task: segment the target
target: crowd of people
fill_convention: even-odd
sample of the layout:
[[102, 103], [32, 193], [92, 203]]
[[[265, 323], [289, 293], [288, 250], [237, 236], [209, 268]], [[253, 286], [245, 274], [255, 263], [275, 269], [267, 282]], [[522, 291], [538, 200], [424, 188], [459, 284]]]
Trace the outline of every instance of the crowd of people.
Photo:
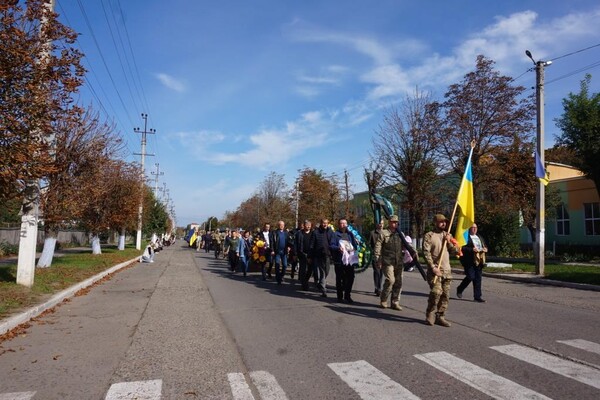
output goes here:
[[[234, 273], [240, 271], [246, 278], [251, 262], [259, 268], [263, 282], [274, 279], [278, 285], [282, 284], [288, 270], [292, 280], [297, 272], [300, 289], [308, 292], [312, 276], [315, 289], [324, 297], [328, 297], [326, 282], [332, 265], [334, 269], [337, 301], [353, 304], [352, 292], [355, 275], [355, 267], [358, 263], [358, 243], [345, 218], [337, 220], [337, 229], [333, 229], [327, 218], [323, 218], [313, 227], [312, 221], [306, 220], [296, 229], [286, 229], [285, 221], [279, 221], [273, 230], [268, 222], [254, 232], [231, 230], [198, 233], [196, 243], [197, 251], [214, 252], [216, 258], [226, 259], [230, 270]], [[449, 222], [443, 214], [436, 214], [433, 219], [433, 230], [425, 234], [423, 241], [423, 256], [427, 264], [426, 278], [430, 288], [424, 321], [429, 325], [451, 326], [446, 317], [452, 279], [450, 256], [459, 256], [466, 274], [457, 290], [457, 297], [461, 299], [463, 292], [472, 281], [475, 301], [484, 302], [481, 292], [481, 271], [485, 266], [485, 255], [487, 248], [481, 236], [477, 234], [476, 223], [470, 228], [468, 245], [460, 247], [447, 229]], [[374, 294], [379, 297], [379, 307], [402, 311], [401, 299], [403, 271], [412, 271], [419, 255], [411, 246], [411, 237], [405, 236], [398, 230], [399, 216], [391, 215], [386, 229], [381, 222], [370, 234], [369, 243], [373, 252], [372, 258]]]

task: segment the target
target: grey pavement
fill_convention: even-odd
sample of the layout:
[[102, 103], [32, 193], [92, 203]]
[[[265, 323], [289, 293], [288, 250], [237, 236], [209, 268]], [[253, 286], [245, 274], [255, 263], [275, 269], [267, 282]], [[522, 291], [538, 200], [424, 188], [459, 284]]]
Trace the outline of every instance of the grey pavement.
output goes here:
[[[109, 280], [92, 288], [88, 293], [61, 304], [51, 313], [32, 323], [36, 326], [0, 344], [0, 364], [11, 368], [3, 368], [3, 377], [0, 392], [18, 392], [26, 388], [38, 391], [36, 398], [53, 399], [77, 399], [102, 398], [113, 383], [163, 379], [163, 398], [173, 399], [190, 398], [223, 398], [222, 388], [229, 386], [223, 371], [246, 372], [234, 342], [216, 310], [211, 296], [199, 271], [195, 251], [178, 251], [181, 241], [157, 254], [153, 264], [139, 263], [116, 274]], [[37, 383], [31, 388], [32, 379]]]

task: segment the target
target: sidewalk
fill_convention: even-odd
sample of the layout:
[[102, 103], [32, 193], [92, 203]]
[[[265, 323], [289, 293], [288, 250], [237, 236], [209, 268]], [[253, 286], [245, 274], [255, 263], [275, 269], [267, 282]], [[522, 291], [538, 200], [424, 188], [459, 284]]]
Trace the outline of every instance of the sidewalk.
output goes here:
[[[587, 284], [568, 282], [553, 280], [541, 277], [532, 273], [489, 273], [484, 271], [482, 275], [487, 278], [501, 279], [542, 285], [564, 287], [583, 290], [596, 291], [600, 292], [600, 286]], [[452, 268], [452, 274], [464, 275], [464, 272], [462, 268]]]

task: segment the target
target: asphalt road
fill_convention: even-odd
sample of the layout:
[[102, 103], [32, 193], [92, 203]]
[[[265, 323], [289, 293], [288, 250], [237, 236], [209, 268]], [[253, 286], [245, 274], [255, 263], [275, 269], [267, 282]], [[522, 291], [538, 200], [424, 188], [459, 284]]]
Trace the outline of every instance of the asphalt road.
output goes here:
[[25, 332], [0, 346], [0, 399], [406, 399], [460, 399], [517, 398], [600, 399], [600, 292], [588, 291], [484, 278], [485, 305], [469, 301], [470, 288], [465, 291], [463, 300], [454, 298], [456, 281], [447, 315], [452, 324], [451, 329], [423, 324], [428, 287], [417, 272], [404, 274], [403, 311], [378, 309], [378, 299], [373, 294], [371, 271], [356, 275], [353, 305], [337, 303], [333, 290], [325, 300], [316, 291], [304, 292], [288, 277], [281, 287], [271, 281], [263, 282], [256, 272], [246, 278], [228, 271], [224, 261], [176, 245], [156, 255], [156, 262], [127, 269], [33, 322]]

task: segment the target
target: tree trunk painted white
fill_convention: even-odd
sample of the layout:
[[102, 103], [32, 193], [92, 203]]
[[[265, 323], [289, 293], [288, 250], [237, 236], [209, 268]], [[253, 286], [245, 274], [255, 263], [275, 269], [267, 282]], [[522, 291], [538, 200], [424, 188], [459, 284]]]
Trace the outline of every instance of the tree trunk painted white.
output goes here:
[[95, 254], [102, 254], [101, 251], [100, 240], [98, 236], [94, 234], [92, 237], [91, 243], [92, 247], [92, 253]]
[[39, 268], [49, 268], [52, 264], [57, 238], [49, 236], [45, 239], [42, 253], [38, 261], [37, 266]]
[[125, 234], [124, 229], [120, 234], [118, 240], [118, 250], [124, 250], [125, 248]]

